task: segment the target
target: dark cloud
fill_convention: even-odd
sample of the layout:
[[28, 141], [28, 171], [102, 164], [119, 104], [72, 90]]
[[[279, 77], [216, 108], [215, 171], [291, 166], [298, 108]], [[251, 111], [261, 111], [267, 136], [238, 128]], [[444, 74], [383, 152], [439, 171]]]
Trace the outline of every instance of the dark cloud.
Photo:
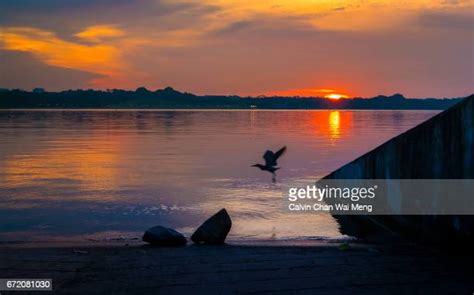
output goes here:
[[56, 12], [62, 10], [67, 10], [76, 9], [84, 7], [95, 8], [103, 6], [108, 7], [112, 5], [120, 5], [128, 3], [132, 3], [135, 1], [125, 0], [70, 0], [66, 1], [48, 0], [43, 0], [39, 1], [35, 0], [2, 0], [0, 3], [0, 7], [3, 11], [8, 10], [12, 12], [26, 11], [35, 12]]
[[143, 27], [153, 26], [153, 30], [163, 30], [184, 27], [194, 24], [201, 17], [217, 10], [215, 6], [192, 4], [194, 3], [175, 3], [163, 0], [144, 0], [140, 1], [118, 0], [54, 1], [50, 0], [44, 1], [25, 0], [15, 1], [8, 0], [0, 2], [0, 26], [29, 26], [55, 32], [63, 37], [79, 31], [88, 26], [104, 24], [112, 24], [132, 30]]
[[427, 11], [420, 14], [417, 21], [418, 25], [425, 27], [432, 28], [460, 29], [473, 30], [474, 28], [474, 12], [468, 10], [464, 12], [439, 11]]
[[213, 34], [218, 35], [225, 35], [237, 33], [237, 32], [257, 27], [262, 24], [261, 23], [261, 22], [257, 20], [254, 20], [250, 21], [240, 21], [232, 23], [227, 26], [223, 28], [213, 32]]
[[35, 59], [32, 55], [25, 53], [15, 52], [0, 50], [0, 60], [2, 67], [2, 71], [0, 71], [0, 88], [18, 88], [30, 90], [36, 87], [42, 87], [46, 89], [53, 90], [73, 89], [86, 86], [90, 80], [99, 77], [98, 75], [75, 70], [49, 66]]
[[265, 42], [267, 36], [271, 38], [274, 35], [278, 36], [280, 35], [286, 38], [291, 38], [292, 34], [286, 34], [286, 32], [291, 32], [294, 34], [308, 34], [312, 37], [320, 31], [313, 25], [308, 22], [308, 18], [316, 18], [322, 15], [300, 16], [279, 16], [257, 15], [246, 20], [234, 22], [218, 30], [209, 32], [210, 37], [219, 37], [227, 40], [240, 37], [238, 35], [258, 36], [258, 41]]
[[443, 4], [448, 5], [456, 5], [460, 4], [460, 1], [458, 0], [447, 0], [443, 1]]

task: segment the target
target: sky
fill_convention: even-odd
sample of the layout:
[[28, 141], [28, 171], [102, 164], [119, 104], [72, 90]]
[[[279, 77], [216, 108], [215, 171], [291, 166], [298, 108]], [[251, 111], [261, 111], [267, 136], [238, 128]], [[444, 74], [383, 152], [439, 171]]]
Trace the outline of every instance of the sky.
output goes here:
[[152, 90], [169, 86], [179, 90], [199, 94], [274, 95], [325, 96], [337, 94], [350, 97], [367, 97], [400, 93], [408, 97], [458, 97], [474, 93], [474, 0], [353, 0], [278, 0], [268, 1], [246, 0], [73, 0], [65, 1], [43, 0], [1, 0], [0, 8], [0, 88], [19, 88], [29, 90], [35, 87], [42, 87], [51, 91], [82, 88], [108, 89], [112, 88], [133, 89], [142, 86]]

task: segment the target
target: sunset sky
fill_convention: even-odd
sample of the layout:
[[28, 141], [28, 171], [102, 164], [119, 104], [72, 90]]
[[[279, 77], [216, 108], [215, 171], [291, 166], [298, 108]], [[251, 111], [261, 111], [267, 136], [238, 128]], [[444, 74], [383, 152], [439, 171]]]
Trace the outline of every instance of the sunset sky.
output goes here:
[[341, 95], [366, 97], [382, 94], [402, 93], [409, 97], [450, 97], [463, 96], [474, 92], [474, 0], [438, 0], [385, 1], [365, 0], [348, 1], [338, 0], [277, 0], [273, 1], [239, 0], [95, 0], [71, 1], [1, 0], [0, 5], [0, 88], [24, 88], [43, 87], [49, 90], [85, 88], [118, 88], [133, 89], [143, 85], [152, 90], [169, 86], [196, 94], [283, 95], [324, 96], [336, 93]]

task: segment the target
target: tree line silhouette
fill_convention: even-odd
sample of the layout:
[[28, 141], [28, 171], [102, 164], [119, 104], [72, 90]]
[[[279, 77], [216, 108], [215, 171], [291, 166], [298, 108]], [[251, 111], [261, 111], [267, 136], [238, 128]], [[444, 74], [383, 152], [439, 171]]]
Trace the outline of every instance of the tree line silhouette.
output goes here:
[[199, 96], [189, 93], [177, 91], [170, 87], [151, 91], [143, 87], [139, 87], [134, 91], [114, 89], [104, 91], [100, 90], [68, 90], [57, 92], [48, 92], [41, 88], [36, 88], [32, 91], [26, 91], [18, 89], [0, 89], [0, 108], [6, 109], [17, 108], [138, 108], [183, 109], [445, 109], [457, 103], [461, 98], [439, 99], [430, 98], [422, 99], [408, 99], [400, 94], [389, 96], [378, 96], [371, 98], [357, 98], [334, 100], [318, 97], [297, 97], [265, 96], [251, 97], [208, 95]]

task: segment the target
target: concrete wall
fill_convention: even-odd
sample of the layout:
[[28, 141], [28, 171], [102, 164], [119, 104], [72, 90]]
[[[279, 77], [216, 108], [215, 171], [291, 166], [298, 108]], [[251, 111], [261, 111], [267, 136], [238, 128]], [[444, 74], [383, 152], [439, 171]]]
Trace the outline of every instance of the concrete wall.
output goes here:
[[[392, 139], [371, 151], [331, 173], [324, 179], [474, 179], [474, 96], [470, 96], [454, 106], [406, 132]], [[391, 232], [392, 235], [405, 236], [432, 242], [450, 242], [454, 240], [473, 240], [474, 230], [474, 216], [335, 216], [339, 221], [342, 232], [351, 235], [372, 239], [380, 238], [383, 233]]]

